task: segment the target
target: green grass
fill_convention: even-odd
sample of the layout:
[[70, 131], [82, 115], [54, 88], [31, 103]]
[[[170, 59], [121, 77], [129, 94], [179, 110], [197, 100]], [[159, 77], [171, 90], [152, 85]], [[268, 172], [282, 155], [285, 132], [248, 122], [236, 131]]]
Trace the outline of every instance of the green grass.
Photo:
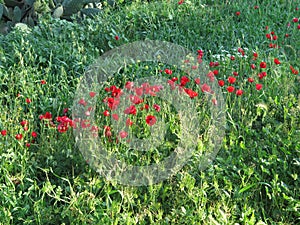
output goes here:
[[[300, 42], [298, 37], [300, 31], [291, 19], [300, 17], [299, 1], [203, 1], [189, 0], [178, 6], [177, 1], [163, 1], [126, 4], [119, 10], [106, 9], [98, 18], [84, 20], [79, 24], [45, 18], [31, 31], [26, 33], [16, 30], [0, 38], [0, 130], [7, 130], [7, 136], [0, 136], [0, 224], [189, 224], [278, 224], [287, 225], [300, 223], [300, 141], [300, 77], [290, 71], [290, 64], [299, 71]], [[89, 166], [76, 146], [71, 127], [66, 133], [59, 133], [55, 127], [47, 126], [47, 122], [39, 119], [40, 115], [51, 112], [54, 118], [63, 115], [64, 108], [69, 108], [69, 118], [75, 91], [85, 70], [104, 52], [127, 43], [146, 39], [167, 41], [184, 46], [197, 54], [200, 48], [204, 51], [203, 61], [208, 65], [210, 61], [218, 61], [221, 65], [209, 69], [219, 71], [216, 79], [225, 81], [225, 86], [221, 88], [227, 105], [225, 137], [220, 150], [212, 165], [203, 171], [199, 170], [196, 156], [177, 173], [165, 181], [151, 186], [131, 187], [108, 181]], [[244, 91], [242, 96], [227, 92], [227, 79], [234, 71], [238, 72], [237, 81], [233, 86]], [[281, 48], [269, 48], [270, 41], [264, 36], [272, 31], [279, 37], [275, 42]], [[168, 68], [173, 65], [149, 65], [150, 71]], [[239, 57], [237, 48], [244, 48], [247, 57]], [[256, 75], [263, 70], [268, 75], [260, 81]], [[130, 71], [125, 71], [121, 81], [130, 80]], [[178, 124], [170, 128], [170, 133], [179, 133]], [[29, 125], [26, 132], [20, 123], [26, 119]], [[265, 70], [258, 68], [261, 61], [268, 63]], [[255, 83], [264, 84], [261, 91], [255, 90]], [[168, 150], [174, 148], [175, 141], [170, 140]], [[254, 61], [251, 56], [254, 51], [258, 53], [258, 58]], [[23, 134], [22, 140], [16, 140], [15, 134]], [[273, 59], [278, 58], [282, 64], [275, 65]], [[257, 66], [255, 71], [249, 67], [253, 62]], [[256, 82], [250, 83], [246, 80], [252, 76]], [[31, 136], [32, 130], [39, 135], [35, 138]], [[231, 61], [228, 55], [235, 55], [235, 60]], [[148, 74], [136, 64], [142, 74]], [[34, 140], [29, 148], [24, 145]], [[126, 149], [120, 148], [127, 158]], [[26, 98], [32, 99], [30, 104], [26, 103]], [[174, 110], [164, 111], [170, 115]], [[241, 12], [240, 16], [235, 16], [237, 11]], [[41, 80], [45, 80], [47, 84], [41, 84]], [[170, 116], [169, 120], [178, 121]], [[148, 154], [146, 161], [152, 158]], [[120, 40], [115, 40], [117, 34]]]

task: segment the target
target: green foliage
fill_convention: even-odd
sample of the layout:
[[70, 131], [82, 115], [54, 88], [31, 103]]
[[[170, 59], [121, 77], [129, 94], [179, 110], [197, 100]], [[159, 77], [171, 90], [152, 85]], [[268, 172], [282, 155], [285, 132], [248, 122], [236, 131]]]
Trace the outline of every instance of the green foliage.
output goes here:
[[[175, 1], [165, 1], [151, 4], [141, 3], [124, 4], [122, 9], [111, 10], [108, 6], [100, 15], [83, 20], [79, 23], [45, 17], [40, 18], [39, 25], [26, 32], [15, 28], [5, 36], [0, 36], [0, 131], [6, 129], [9, 134], [0, 137], [0, 224], [277, 224], [298, 224], [300, 220], [300, 174], [300, 102], [299, 75], [291, 73], [289, 65], [299, 70], [299, 45], [297, 24], [291, 24], [290, 29], [284, 25], [300, 15], [293, 1], [272, 2], [268, 1], [202, 1], [192, 0], [180, 5]], [[39, 116], [48, 111], [55, 117], [63, 114], [63, 110], [71, 106], [76, 88], [87, 67], [104, 52], [126, 43], [146, 39], [165, 40], [182, 45], [194, 51], [204, 49], [204, 61], [220, 61], [218, 79], [225, 79], [235, 71], [239, 72], [237, 88], [242, 88], [245, 92], [243, 96], [229, 95], [224, 86], [223, 91], [228, 106], [226, 136], [214, 163], [205, 171], [198, 171], [197, 158], [193, 159], [170, 179], [155, 185], [138, 187], [123, 186], [106, 180], [90, 168], [80, 151], [75, 147], [72, 131], [60, 134], [55, 127], [48, 126], [40, 121]], [[256, 91], [246, 78], [256, 76], [259, 69], [252, 71], [248, 64], [266, 61], [268, 65], [266, 79], [259, 80], [263, 85], [263, 91]], [[278, 34], [280, 49], [269, 48], [264, 34], [273, 30]], [[170, 133], [178, 131], [177, 118], [170, 118]], [[238, 57], [237, 47], [245, 48], [247, 58]], [[26, 132], [20, 124], [25, 118], [30, 124]], [[18, 133], [24, 134], [24, 139], [17, 141], [13, 136]], [[256, 62], [251, 61], [254, 50], [259, 55]], [[281, 64], [276, 66], [273, 61], [275, 57], [280, 58]], [[29, 134], [35, 130], [39, 136], [35, 139]], [[235, 61], [230, 61], [227, 55], [236, 55]], [[253, 10], [254, 2], [259, 2], [259, 9]], [[241, 17], [234, 16], [236, 11], [241, 11]], [[288, 40], [284, 38], [285, 33], [291, 34]], [[33, 140], [29, 149], [24, 146]], [[26, 105], [25, 98], [33, 100]], [[45, 85], [40, 84], [42, 80], [47, 81]], [[270, 30], [264, 30], [268, 24]], [[149, 63], [149, 72], [153, 68]], [[166, 149], [173, 148], [172, 143]], [[116, 34], [120, 40], [115, 40]]]

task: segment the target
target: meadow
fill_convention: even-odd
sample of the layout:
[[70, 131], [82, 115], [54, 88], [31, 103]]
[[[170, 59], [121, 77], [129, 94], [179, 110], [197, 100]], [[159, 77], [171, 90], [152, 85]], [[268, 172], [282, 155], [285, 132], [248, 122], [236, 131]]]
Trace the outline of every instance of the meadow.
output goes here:
[[[124, 2], [121, 7], [104, 7], [101, 14], [75, 22], [43, 17], [37, 26], [24, 30], [16, 28], [5, 36], [0, 34], [0, 224], [163, 224], [236, 224], [255, 225], [274, 224], [287, 225], [300, 224], [300, 9], [300, 0], [273, 1], [243, 0], [232, 1], [194, 0], [143, 1]], [[178, 88], [197, 109], [195, 113], [201, 120], [199, 129], [204, 138], [201, 146], [195, 148], [196, 153], [172, 176], [150, 185], [125, 185], [109, 179], [98, 173], [90, 152], [82, 152], [75, 139], [78, 121], [74, 118], [74, 101], [81, 107], [89, 107], [85, 99], [75, 99], [78, 88], [88, 68], [102, 55], [111, 50], [133, 42], [146, 40], [158, 40], [180, 45], [194, 53], [198, 63], [182, 62], [193, 70], [204, 64], [208, 72], [207, 77], [216, 82], [214, 89], [223, 95], [224, 118], [220, 135], [217, 130], [211, 135], [206, 129], [210, 123], [210, 111], [203, 110], [209, 103], [218, 104], [215, 98], [203, 103], [205, 92], [213, 93], [208, 87], [177, 66], [161, 63], [137, 62], [121, 70], [103, 84], [104, 90], [86, 92], [87, 98], [96, 96], [95, 125], [80, 123], [81, 128], [88, 128], [115, 154], [128, 164], [141, 166], [159, 162], [171, 154], [181, 140], [182, 129], [176, 109], [162, 99], [156, 100], [155, 96], [161, 90], [160, 86], [153, 85], [145, 89], [146, 85], [136, 88], [132, 106], [125, 109], [127, 131], [116, 132], [107, 125], [119, 120], [120, 115], [113, 112], [122, 87], [131, 91], [135, 79], [157, 76], [166, 79], [171, 87]], [[146, 152], [129, 151], [124, 140], [132, 134], [138, 139], [144, 140], [156, 134], [152, 128], [163, 119], [168, 126], [164, 138], [156, 149]], [[202, 151], [210, 143], [205, 137], [220, 139], [218, 153], [205, 169], [199, 168], [197, 151]], [[150, 96], [137, 98], [139, 88], [150, 91]], [[88, 118], [93, 111], [90, 107], [84, 114]]]

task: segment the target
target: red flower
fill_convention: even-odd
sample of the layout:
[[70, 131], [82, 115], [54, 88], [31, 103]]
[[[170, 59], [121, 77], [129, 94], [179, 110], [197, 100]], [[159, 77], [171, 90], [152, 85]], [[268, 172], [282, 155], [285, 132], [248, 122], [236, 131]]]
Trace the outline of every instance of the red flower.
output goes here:
[[229, 76], [228, 78], [228, 82], [231, 84], [235, 83], [236, 79], [235, 77]]
[[23, 135], [21, 134], [16, 134], [15, 137], [17, 140], [21, 140], [23, 137]]
[[277, 40], [278, 37], [275, 35], [273, 35], [272, 39], [275, 40]]
[[93, 98], [96, 94], [96, 92], [91, 92], [89, 93], [90, 97], [92, 97]]
[[136, 107], [133, 105], [131, 105], [131, 106], [125, 109], [124, 112], [125, 114], [129, 114], [136, 115]]
[[193, 98], [199, 95], [198, 94], [198, 93], [190, 89], [186, 89], [188, 88], [184, 89], [186, 93], [191, 97], [189, 98]]
[[267, 33], [269, 34], [266, 34], [266, 38], [271, 40], [271, 34]]
[[119, 118], [118, 114], [112, 114], [112, 118], [117, 121], [119, 120]]
[[178, 5], [180, 5], [184, 3], [184, 0], [180, 0], [179, 2], [178, 0]]
[[26, 146], [28, 148], [32, 145], [30, 143], [26, 143], [25, 147]]
[[274, 35], [276, 33], [273, 31], [271, 31], [271, 34]]
[[245, 54], [244, 50], [242, 48], [238, 48], [238, 52], [242, 54], [243, 57]]
[[193, 71], [194, 70], [195, 70], [199, 67], [196, 65], [194, 65], [191, 67]]
[[260, 68], [266, 68], [267, 65], [266, 62], [261, 62], [260, 64]]
[[190, 81], [188, 77], [184, 76], [182, 78], [181, 76], [180, 85], [180, 86], [184, 86]]
[[40, 82], [43, 86], [44, 85], [47, 83], [45, 80], [41, 80]]
[[131, 95], [130, 98], [131, 102], [134, 104], [139, 104], [143, 102], [143, 101], [144, 100], [139, 97], [135, 95]]
[[158, 113], [161, 109], [161, 108], [158, 104], [154, 104], [153, 107]]
[[137, 88], [139, 87], [135, 88], [135, 91], [136, 95], [141, 96], [143, 95], [143, 87], [141, 87]]
[[260, 6], [256, 5], [255, 4], [254, 9], [258, 9], [259, 7]]
[[148, 115], [146, 118], [146, 123], [150, 126], [154, 125], [156, 122], [156, 117], [152, 115]]
[[230, 58], [232, 61], [235, 60], [235, 56], [232, 55]]
[[104, 116], [109, 116], [110, 114], [108, 110], [105, 110], [103, 113]]
[[200, 84], [200, 78], [195, 78], [194, 81], [196, 84]]
[[297, 23], [299, 20], [298, 18], [293, 18], [293, 22]]
[[300, 24], [298, 24], [297, 26], [297, 30], [298, 28], [300, 31]]
[[238, 73], [234, 71], [233, 74], [234, 76], [238, 76]]
[[250, 83], [254, 82], [254, 79], [252, 78], [248, 78], [248, 82], [250, 82]]
[[259, 79], [262, 79], [267, 76], [266, 72], [263, 72], [258, 75]]
[[240, 89], [236, 91], [236, 95], [239, 96], [241, 96], [243, 94], [243, 90]]
[[7, 134], [7, 130], [1, 130], [1, 134], [2, 136], [6, 136]]
[[81, 98], [78, 103], [81, 105], [86, 106], [87, 105], [86, 101], [82, 98]]
[[254, 52], [253, 55], [254, 58], [257, 58], [258, 57], [258, 53]]
[[276, 65], [282, 64], [281, 63], [278, 58], [276, 58], [275, 57], [274, 62]]
[[132, 126], [133, 125], [133, 121], [130, 120], [130, 118], [127, 118], [126, 121], [126, 126]]
[[228, 92], [231, 93], [233, 92], [235, 88], [232, 86], [228, 86], [227, 89]]
[[256, 84], [256, 90], [261, 90], [263, 86], [262, 84]]
[[287, 33], [286, 32], [285, 37], [289, 37], [289, 34]]
[[115, 110], [119, 104], [120, 102], [121, 101], [117, 98], [107, 97], [109, 98], [105, 99], [105, 103], [107, 100], [107, 104], [108, 106], [111, 110]]
[[209, 72], [207, 75], [207, 77], [211, 80], [209, 81], [213, 82], [215, 78], [215, 76], [218, 72], [218, 70], [213, 71], [215, 72]]
[[36, 138], [37, 137], [37, 133], [33, 131], [31, 134], [32, 137]]
[[251, 69], [255, 69], [256, 68], [255, 64], [252, 64], [250, 65]]
[[177, 77], [174, 77], [170, 80], [174, 82], [178, 81], [178, 78]]
[[24, 120], [20, 122], [20, 125], [24, 127], [24, 126], [28, 125], [28, 121]]
[[172, 70], [170, 69], [166, 69], [164, 70], [166, 74], [171, 75], [172, 74]]
[[133, 82], [127, 81], [125, 85], [125, 88], [129, 90], [131, 90], [133, 88], [134, 84]]
[[239, 11], [235, 13], [237, 15], [235, 16], [240, 16], [241, 13]]
[[219, 71], [218, 70], [214, 70], [213, 73], [214, 75], [218, 75]]
[[201, 87], [202, 92], [205, 92], [210, 93], [211, 91], [211, 89], [209, 85], [205, 84], [204, 83]]
[[218, 83], [220, 87], [223, 87], [225, 84], [224, 80], [219, 80]]
[[215, 105], [217, 105], [217, 101], [214, 97], [214, 99], [212, 99], [212, 103]]
[[128, 135], [129, 134], [125, 131], [121, 131], [120, 130], [119, 135], [122, 139], [127, 137]]
[[31, 103], [31, 99], [27, 98], [26, 99], [26, 103], [29, 104]]
[[214, 62], [210, 62], [209, 65], [210, 67], [214, 67], [215, 65], [215, 63]]
[[115, 36], [115, 40], [119, 41], [117, 40], [119, 40], [119, 36], [117, 35]]

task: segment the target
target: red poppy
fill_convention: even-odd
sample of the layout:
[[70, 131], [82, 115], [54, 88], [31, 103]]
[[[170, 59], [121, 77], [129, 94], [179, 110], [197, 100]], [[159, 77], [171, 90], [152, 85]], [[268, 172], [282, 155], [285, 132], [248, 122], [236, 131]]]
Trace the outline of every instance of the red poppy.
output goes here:
[[164, 70], [166, 74], [171, 75], [172, 74], [172, 70], [170, 69], [166, 69]]
[[1, 134], [2, 136], [6, 136], [7, 134], [7, 130], [1, 130]]
[[260, 6], [256, 5], [255, 4], [254, 9], [258, 9], [259, 7]]
[[122, 139], [127, 137], [128, 135], [129, 134], [125, 131], [121, 131], [120, 130], [119, 135]]
[[200, 84], [200, 78], [195, 78], [194, 81], [196, 84]]
[[260, 64], [260, 68], [266, 68], [267, 65], [266, 62], [261, 62]]
[[254, 58], [257, 58], [258, 57], [258, 53], [254, 52], [253, 55]]
[[43, 86], [44, 85], [47, 83], [45, 80], [41, 80], [40, 82]]
[[266, 38], [271, 40], [271, 34], [267, 33], [266, 36]]
[[135, 106], [133, 105], [131, 105], [131, 106], [125, 109], [124, 112], [125, 114], [129, 114], [136, 115], [136, 111], [137, 111]]
[[20, 122], [20, 125], [24, 127], [24, 126], [28, 125], [28, 121], [24, 120]]
[[112, 114], [112, 118], [117, 121], [119, 120], [119, 118], [118, 114]]
[[180, 82], [180, 86], [184, 86], [190, 81], [188, 77], [184, 76], [182, 78], [181, 76]]
[[33, 131], [31, 134], [32, 137], [36, 138], [37, 137], [37, 133]]
[[281, 63], [278, 58], [276, 58], [275, 57], [274, 62], [276, 65], [282, 64]]
[[262, 84], [256, 84], [256, 90], [261, 90], [263, 86]]
[[16, 134], [15, 137], [17, 140], [21, 140], [23, 137], [23, 135], [21, 134]]
[[133, 82], [127, 81], [125, 85], [125, 88], [129, 90], [131, 90], [133, 88], [134, 84]]
[[228, 82], [231, 84], [235, 83], [236, 82], [236, 78], [235, 77], [229, 76], [228, 78]]
[[293, 22], [297, 23], [299, 20], [298, 18], [293, 18]]
[[234, 76], [238, 76], [238, 72], [234, 71], [233, 74]]
[[218, 70], [214, 70], [213, 73], [214, 75], [218, 75], [219, 73], [219, 71]]
[[154, 125], [156, 122], [156, 117], [152, 115], [148, 115], [146, 118], [146, 123], [150, 126]]
[[27, 98], [26, 99], [26, 103], [29, 104], [31, 103], [31, 99]]
[[235, 88], [232, 86], [228, 86], [227, 89], [228, 92], [231, 93], [233, 92]]
[[130, 98], [131, 102], [134, 104], [139, 104], [143, 102], [143, 98], [142, 100], [139, 96], [135, 95], [131, 95]]
[[189, 98], [193, 98], [199, 95], [198, 94], [198, 93], [190, 89], [186, 89], [188, 88], [184, 89], [186, 93], [191, 97]]
[[153, 107], [158, 113], [161, 109], [161, 108], [158, 104], [154, 104]]
[[201, 91], [204, 92], [210, 93], [211, 91], [211, 90], [210, 86], [205, 83], [205, 85], [204, 83], [201, 87]]
[[241, 13], [239, 11], [235, 13], [237, 15], [235, 16], [240, 16]]
[[32, 145], [29, 143], [27, 143], [24, 145], [28, 148]]
[[250, 82], [250, 83], [254, 82], [254, 79], [252, 78], [248, 78], [248, 82]]
[[143, 87], [138, 87], [134, 89], [136, 90], [135, 91], [136, 95], [141, 96], [143, 95]]
[[119, 41], [117, 40], [119, 40], [119, 36], [117, 35], [115, 36], [115, 40]]
[[220, 87], [223, 87], [225, 84], [224, 80], [219, 80], [218, 83]]
[[243, 94], [243, 90], [240, 89], [236, 91], [236, 95], [239, 96], [241, 96]]
[[252, 64], [250, 65], [251, 69], [255, 69], [256, 68], [255, 64]]
[[133, 124], [133, 120], [132, 122], [130, 118], [127, 118], [126, 121], [126, 126], [132, 126]]
[[96, 92], [91, 92], [89, 93], [90, 97], [92, 97], [93, 98], [96, 94]]
[[178, 0], [178, 5], [180, 5], [184, 3], [184, 0], [180, 0], [179, 2]]
[[86, 106], [87, 105], [86, 101], [82, 98], [81, 98], [78, 103], [81, 105]]
[[235, 56], [232, 55], [230, 58], [232, 61], [235, 60]]
[[109, 116], [110, 114], [108, 110], [105, 110], [103, 113], [104, 116]]

